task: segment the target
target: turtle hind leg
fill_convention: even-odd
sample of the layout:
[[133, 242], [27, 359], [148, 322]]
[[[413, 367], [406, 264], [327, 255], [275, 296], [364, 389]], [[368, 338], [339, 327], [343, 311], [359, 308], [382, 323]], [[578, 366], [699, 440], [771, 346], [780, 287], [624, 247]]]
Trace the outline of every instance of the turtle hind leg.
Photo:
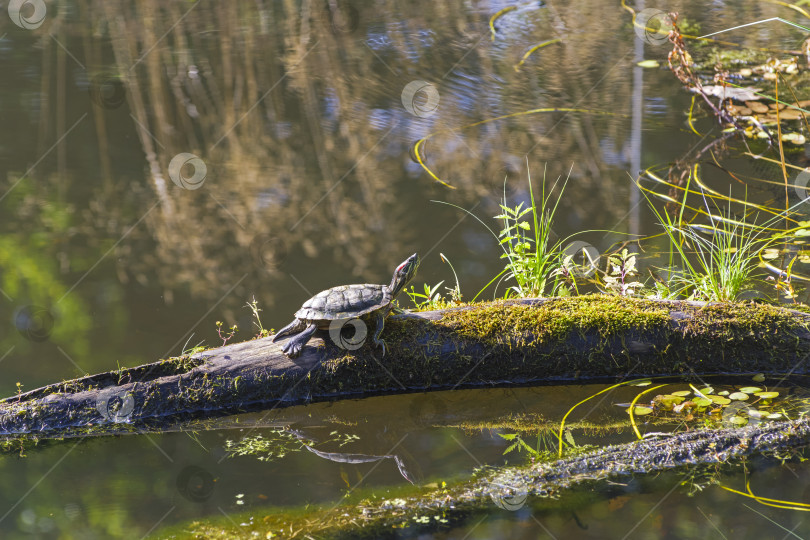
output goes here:
[[278, 331], [273, 338], [271, 342], [275, 342], [284, 337], [288, 335], [297, 333], [302, 331], [306, 329], [308, 325], [306, 322], [297, 318], [289, 324]]
[[384, 340], [380, 339], [380, 336], [384, 328], [385, 316], [387, 315], [382, 312], [378, 312], [376, 316], [376, 320], [375, 331], [372, 337], [372, 342], [374, 345], [382, 348], [382, 356], [385, 356], [386, 349]]
[[294, 336], [286, 343], [281, 350], [291, 358], [295, 358], [299, 356], [301, 351], [304, 346], [315, 332], [318, 327], [314, 324], [309, 324], [302, 332]]

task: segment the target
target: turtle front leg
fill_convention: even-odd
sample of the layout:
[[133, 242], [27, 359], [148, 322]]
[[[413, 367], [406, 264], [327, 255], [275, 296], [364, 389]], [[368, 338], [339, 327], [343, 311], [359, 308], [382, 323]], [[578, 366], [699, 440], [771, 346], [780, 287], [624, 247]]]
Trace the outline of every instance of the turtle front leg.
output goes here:
[[315, 332], [317, 327], [314, 323], [310, 323], [302, 332], [294, 336], [286, 343], [281, 350], [291, 358], [295, 358], [299, 356], [303, 347]]
[[375, 331], [372, 337], [372, 343], [376, 346], [382, 347], [382, 356], [384, 356], [386, 350], [385, 346], [385, 342], [379, 338], [384, 328], [385, 318], [385, 314], [382, 310], [376, 314], [376, 326]]

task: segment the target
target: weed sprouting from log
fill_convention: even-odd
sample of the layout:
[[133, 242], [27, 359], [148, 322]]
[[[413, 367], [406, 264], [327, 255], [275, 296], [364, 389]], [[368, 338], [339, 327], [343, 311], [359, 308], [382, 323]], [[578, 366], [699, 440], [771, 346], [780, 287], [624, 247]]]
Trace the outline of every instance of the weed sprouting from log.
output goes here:
[[271, 331], [263, 327], [260, 317], [261, 308], [258, 307], [258, 303], [254, 295], [251, 300], [246, 303], [247, 308], [251, 310], [253, 317], [253, 321], [258, 330], [258, 335], [257, 333], [256, 338], [261, 338], [270, 335]]
[[629, 281], [638, 275], [636, 267], [636, 253], [630, 253], [625, 247], [620, 254], [616, 254], [608, 256], [608, 269], [606, 270], [604, 279], [607, 292], [624, 296], [632, 296], [638, 292], [636, 289], [640, 289], [644, 287], [643, 283], [636, 281]]
[[217, 332], [220, 338], [223, 342], [223, 346], [227, 344], [227, 343], [235, 334], [238, 329], [235, 324], [229, 328], [229, 334], [223, 335], [222, 327], [223, 323], [220, 321], [216, 321]]

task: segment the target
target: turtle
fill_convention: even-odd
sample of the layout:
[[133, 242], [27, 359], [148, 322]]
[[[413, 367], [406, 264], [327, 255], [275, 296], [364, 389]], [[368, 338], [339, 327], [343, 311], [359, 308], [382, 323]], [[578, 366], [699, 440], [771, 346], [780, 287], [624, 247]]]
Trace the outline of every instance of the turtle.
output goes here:
[[[295, 314], [295, 318], [291, 323], [279, 330], [271, 341], [276, 342], [287, 335], [294, 335], [281, 349], [290, 359], [299, 356], [303, 347], [318, 329], [327, 330], [334, 336], [334, 332], [350, 321], [362, 318], [375, 321], [375, 331], [372, 337], [372, 343], [382, 348], [382, 354], [385, 355], [385, 345], [380, 336], [383, 330], [385, 319], [394, 307], [393, 302], [396, 297], [414, 277], [420, 263], [419, 255], [416, 252], [395, 268], [390, 285], [370, 284], [358, 284], [337, 286], [320, 292], [305, 302]], [[343, 348], [359, 348], [362, 342], [353, 343]], [[355, 337], [360, 326], [355, 325]]]

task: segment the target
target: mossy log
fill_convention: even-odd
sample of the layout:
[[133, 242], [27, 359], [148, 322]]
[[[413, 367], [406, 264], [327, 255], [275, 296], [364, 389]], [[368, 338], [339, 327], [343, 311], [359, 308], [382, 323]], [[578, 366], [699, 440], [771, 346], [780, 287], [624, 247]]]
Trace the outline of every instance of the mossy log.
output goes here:
[[165, 424], [192, 416], [233, 413], [244, 410], [287, 406], [339, 398], [493, 385], [524, 385], [529, 383], [620, 379], [644, 376], [727, 373], [807, 373], [810, 354], [809, 314], [759, 303], [717, 304], [663, 301], [594, 295], [571, 298], [537, 299], [479, 304], [431, 312], [409, 313], [388, 317], [383, 335], [388, 350], [385, 355], [368, 344], [354, 350], [339, 346], [327, 332], [310, 341], [299, 358], [289, 360], [269, 337], [207, 350], [190, 355], [59, 383], [0, 400], [0, 434], [57, 432], [74, 429], [137, 428]]

